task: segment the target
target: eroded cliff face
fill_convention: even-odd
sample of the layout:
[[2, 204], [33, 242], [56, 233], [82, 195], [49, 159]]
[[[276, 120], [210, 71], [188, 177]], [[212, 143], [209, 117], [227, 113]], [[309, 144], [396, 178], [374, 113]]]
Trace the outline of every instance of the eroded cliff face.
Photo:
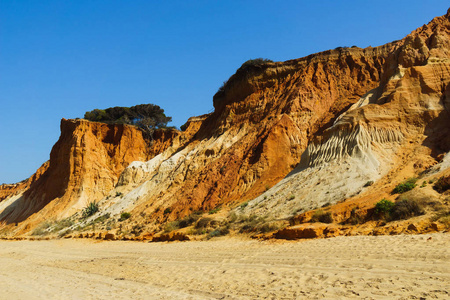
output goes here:
[[182, 148], [170, 148], [147, 163], [131, 165], [123, 174], [123, 185], [118, 188], [125, 196], [113, 206], [111, 200], [105, 201], [106, 211], [113, 214], [127, 207], [132, 210], [142, 212], [157, 222], [184, 216], [198, 210], [210, 210], [221, 205], [233, 205], [254, 198], [285, 177], [298, 163], [311, 138], [361, 97], [365, 92], [378, 86], [385, 60], [395, 46], [390, 44], [378, 48], [362, 49], [357, 48], [333, 50], [296, 60], [251, 67], [237, 72], [226, 84], [224, 92], [214, 97], [215, 112], [189, 124], [186, 132], [195, 133]]
[[39, 179], [42, 174], [47, 170], [49, 165], [49, 161], [47, 161], [37, 170], [35, 174], [34, 174], [29, 178], [18, 183], [12, 184], [4, 184], [0, 185], [0, 202], [7, 198], [14, 196], [21, 193], [29, 188], [31, 184], [32, 184], [38, 179]]
[[[295, 60], [243, 67], [238, 70], [214, 97], [215, 112], [190, 119], [184, 132], [162, 131], [155, 133], [155, 142], [149, 147], [138, 130], [129, 126], [109, 125], [78, 120], [62, 120], [61, 138], [53, 148], [47, 170], [19, 193], [0, 202], [0, 218], [7, 223], [20, 222], [18, 232], [24, 232], [45, 218], [62, 218], [79, 211], [90, 201], [99, 201], [101, 210], [93, 219], [104, 213], [114, 217], [125, 211], [132, 211], [132, 222], [150, 231], [159, 229], [159, 223], [182, 217], [199, 210], [207, 211], [220, 206], [231, 208], [242, 202], [250, 200], [245, 208], [236, 209], [236, 213], [264, 215], [274, 219], [288, 219], [305, 211], [349, 199], [369, 199], [373, 202], [389, 189], [391, 183], [425, 170], [436, 163], [437, 158], [450, 150], [449, 118], [450, 114], [450, 13], [446, 14], [413, 32], [402, 40], [378, 47], [362, 49], [356, 47], [331, 50]], [[363, 188], [368, 181], [375, 181], [374, 186], [368, 189]]]
[[[450, 14], [447, 15], [435, 18], [432, 22], [416, 30], [393, 46], [382, 68], [382, 75], [376, 88], [370, 90], [346, 111], [338, 117], [336, 121], [311, 143], [303, 154], [300, 164], [292, 173], [271, 190], [249, 203], [243, 213], [269, 215], [275, 218], [287, 218], [305, 211], [336, 203], [347, 199], [360, 200], [359, 205], [370, 205], [388, 196], [394, 185], [407, 177], [414, 177], [437, 163], [438, 158], [450, 150], [450, 116], [448, 102], [450, 84]], [[374, 187], [364, 188], [368, 181], [377, 183]]]
[[[91, 122], [84, 120], [63, 120], [61, 122], [61, 135], [51, 152], [49, 161], [29, 180], [25, 184], [15, 196], [2, 202], [2, 211], [0, 217], [2, 224], [21, 223], [17, 231], [26, 230], [43, 220], [57, 219], [69, 216], [84, 207], [88, 202], [97, 201], [109, 193], [115, 186], [122, 171], [133, 161], [145, 161], [151, 158], [154, 154], [138, 129], [134, 127], [125, 125], [111, 125]], [[162, 150], [166, 147], [167, 133], [156, 133], [155, 149]]]

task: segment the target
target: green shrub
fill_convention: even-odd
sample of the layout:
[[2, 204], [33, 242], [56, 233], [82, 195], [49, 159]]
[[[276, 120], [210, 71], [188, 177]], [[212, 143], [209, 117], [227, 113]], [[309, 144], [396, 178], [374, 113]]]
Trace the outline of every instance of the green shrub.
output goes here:
[[94, 202], [90, 202], [87, 206], [87, 207], [84, 208], [82, 212], [82, 216], [83, 218], [87, 218], [87, 217], [91, 216], [96, 213], [99, 209], [98, 203]]
[[424, 214], [424, 211], [421, 206], [418, 202], [414, 200], [404, 199], [394, 203], [386, 199], [384, 199], [376, 204], [375, 209], [376, 214], [382, 214], [386, 219], [391, 220], [397, 220], [406, 219], [414, 216], [418, 216]]
[[386, 199], [383, 199], [376, 203], [375, 208], [375, 213], [380, 214], [384, 214], [382, 215], [388, 216], [390, 213], [395, 204], [395, 203], [391, 201]]
[[164, 225], [164, 232], [169, 232], [179, 229], [179, 223], [178, 221], [175, 221], [167, 223]]
[[37, 236], [36, 235], [42, 236], [43, 235], [48, 235], [49, 233], [48, 229], [52, 224], [51, 222], [47, 222], [47, 221], [42, 223], [32, 231], [31, 235]]
[[149, 125], [154, 128], [166, 128], [167, 123], [171, 122], [172, 118], [165, 115], [164, 110], [157, 105], [151, 104], [143, 104], [130, 107], [113, 107], [105, 109], [96, 109], [86, 112], [83, 119], [111, 124], [125, 124], [136, 125], [140, 127], [147, 124], [146, 122], [142, 123], [143, 120], [150, 120]]
[[325, 212], [322, 210], [317, 210], [317, 212], [316, 210], [311, 218], [311, 222], [332, 223], [333, 221], [332, 215], [330, 211]]
[[110, 124], [127, 124], [137, 126], [142, 131], [144, 138], [145, 138], [153, 143], [153, 135], [155, 130], [159, 128], [168, 128], [167, 123], [171, 122], [172, 118], [165, 115], [164, 110], [157, 105], [151, 104], [143, 104], [130, 107], [113, 107], [105, 109], [95, 109], [92, 111], [85, 112], [84, 118], [88, 120]]
[[239, 68], [236, 72], [236, 74], [231, 77], [220, 86], [216, 94], [214, 95], [213, 100], [219, 96], [223, 96], [228, 85], [232, 82], [233, 82], [233, 78], [238, 74], [244, 74], [250, 69], [248, 68], [256, 67], [260, 67], [272, 62], [274, 62], [272, 60], [263, 58], [257, 58], [255, 59], [250, 59], [244, 62]]
[[169, 214], [173, 211], [172, 210], [171, 208], [166, 208], [163, 213], [165, 214], [163, 215]]
[[102, 223], [108, 219], [110, 218], [110, 214], [109, 213], [105, 213], [107, 214], [104, 214], [101, 216], [97, 218], [92, 222], [96, 223]]
[[193, 213], [186, 217], [180, 220], [178, 224], [179, 228], [183, 228], [187, 227], [191, 225], [197, 221], [198, 221], [201, 216], [201, 213], [197, 212], [198, 213]]
[[211, 218], [205, 217], [200, 219], [199, 219], [196, 224], [195, 227], [197, 229], [205, 228], [211, 225], [214, 225], [215, 223], [215, 221]]
[[265, 233], [275, 231], [279, 229], [279, 226], [277, 224], [273, 223], [265, 223], [256, 227], [256, 231], [261, 233]]
[[217, 92], [218, 93], [224, 93], [226, 84], [227, 84], [227, 81], [224, 81], [223, 83], [219, 88]]
[[236, 213], [235, 212], [231, 212], [228, 217], [227, 220], [227, 222], [232, 223], [234, 223], [238, 218]]
[[423, 215], [424, 213], [423, 209], [422, 208], [418, 203], [417, 201], [405, 199], [403, 200], [398, 201], [400, 202], [396, 202], [390, 211], [390, 216], [391, 220], [396, 220], [407, 219], [411, 217], [416, 216]]
[[[45, 222], [40, 224], [36, 229], [35, 228], [31, 234], [32, 235], [49, 235], [47, 234], [58, 232], [65, 228], [72, 226], [75, 223], [70, 218], [66, 218], [59, 221], [51, 221], [53, 222], [47, 221]], [[69, 229], [68, 229], [64, 231], [69, 231]]]
[[241, 204], [240, 207], [242, 209], [243, 209], [248, 206], [248, 202], [245, 202]]
[[241, 223], [241, 227], [239, 231], [241, 233], [265, 233], [277, 230], [279, 229], [279, 227], [276, 223], [272, 222], [268, 222], [264, 217], [258, 217], [254, 215], [251, 215], [251, 216], [240, 221]]
[[259, 226], [265, 223], [265, 217], [261, 216], [253, 215], [249, 215], [251, 216], [240, 216], [237, 222], [241, 224], [240, 227], [240, 231], [241, 233], [246, 232], [254, 232], [258, 231]]
[[216, 208], [211, 210], [210, 212], [209, 210], [209, 214], [214, 214], [220, 211], [221, 209], [221, 207], [216, 207]]
[[127, 212], [123, 212], [123, 214], [122, 212], [119, 219], [120, 223], [122, 221], [124, 221], [130, 218], [131, 217], [131, 213]]
[[229, 234], [229, 228], [224, 226], [216, 229], [209, 233], [207, 237], [209, 239], [213, 237], [223, 236]]
[[371, 181], [367, 181], [364, 185], [364, 187], [368, 187], [372, 185], [373, 185], [374, 181], [370, 180]]
[[263, 58], [258, 58], [254, 59], [250, 59], [243, 63], [239, 69], [243, 69], [252, 66], [258, 66], [265, 65], [265, 64], [273, 62], [272, 60]]
[[291, 194], [288, 199], [290, 201], [295, 199], [295, 195]]
[[399, 194], [404, 193], [411, 190], [415, 187], [417, 186], [416, 183], [417, 179], [415, 178], [409, 178], [409, 179], [397, 185], [392, 192], [394, 194]]
[[59, 238], [61, 238], [73, 232], [70, 228], [69, 228], [65, 230], [60, 232], [58, 235]]
[[429, 219], [433, 222], [437, 221], [443, 218], [450, 217], [450, 210], [442, 210], [438, 212], [433, 215], [433, 216]]
[[442, 193], [450, 189], [450, 176], [446, 176], [448, 177], [442, 177], [437, 180], [433, 187], [437, 192]]
[[71, 219], [67, 218], [54, 223], [53, 228], [51, 230], [52, 232], [56, 232], [61, 230], [67, 227], [69, 227], [73, 225], [74, 223]]

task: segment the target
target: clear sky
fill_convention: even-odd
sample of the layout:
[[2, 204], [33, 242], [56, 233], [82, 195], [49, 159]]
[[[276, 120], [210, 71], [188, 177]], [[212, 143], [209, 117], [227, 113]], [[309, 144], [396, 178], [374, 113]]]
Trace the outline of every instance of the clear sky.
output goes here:
[[342, 46], [376, 46], [402, 38], [416, 28], [430, 21], [433, 17], [445, 14], [449, 6], [448, 0], [386, 1], [210, 1], [136, 1], [92, 0], [54, 1], [0, 0], [0, 183], [13, 183], [29, 177], [48, 159], [53, 144], [58, 140], [60, 119], [81, 117], [91, 109], [151, 103], [161, 106], [174, 121], [169, 125], [180, 127], [191, 116], [205, 114], [213, 109], [212, 97], [223, 82], [229, 78], [245, 60], [261, 57], [281, 61], [302, 57], [317, 52]]

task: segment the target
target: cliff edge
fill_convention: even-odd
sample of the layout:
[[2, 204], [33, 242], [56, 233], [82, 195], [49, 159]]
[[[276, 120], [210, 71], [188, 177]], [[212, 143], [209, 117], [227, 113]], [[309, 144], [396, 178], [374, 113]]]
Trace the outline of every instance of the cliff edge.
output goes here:
[[[332, 206], [335, 221], [344, 222], [355, 207], [367, 211], [383, 197], [395, 200], [390, 192], [394, 186], [406, 178], [445, 173], [448, 167], [443, 159], [450, 149], [450, 12], [412, 32], [402, 40], [371, 48], [339, 48], [284, 62], [267, 62], [256, 65], [245, 65], [236, 71], [213, 98], [215, 110], [210, 114], [189, 119], [185, 131], [161, 130], [156, 133], [154, 142], [150, 144], [143, 139], [141, 132], [132, 126], [103, 124], [81, 120], [61, 120], [61, 138], [53, 148], [48, 163], [31, 179], [16, 186], [3, 186], [0, 190], [0, 218], [5, 233], [20, 234], [30, 231], [44, 220], [59, 220], [68, 218], [80, 228], [93, 227], [101, 219], [101, 228], [123, 234], [157, 233], [173, 220], [186, 220], [195, 215], [210, 212], [213, 216], [219, 211], [217, 224], [227, 219], [254, 219], [277, 222], [307, 222], [311, 217], [310, 211]], [[90, 202], [97, 202], [100, 210], [89, 218], [81, 218], [81, 210]], [[445, 202], [440, 194], [433, 196]], [[127, 219], [121, 215], [125, 212], [129, 213]]]

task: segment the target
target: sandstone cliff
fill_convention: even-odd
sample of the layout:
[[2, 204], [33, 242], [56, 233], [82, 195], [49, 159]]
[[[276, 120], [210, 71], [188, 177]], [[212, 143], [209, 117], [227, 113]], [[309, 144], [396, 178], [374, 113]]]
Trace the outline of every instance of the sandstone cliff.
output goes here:
[[2, 209], [0, 220], [5, 224], [24, 222], [17, 230], [19, 231], [28, 229], [35, 224], [45, 220], [69, 216], [85, 206], [89, 202], [101, 199], [113, 189], [117, 182], [120, 174], [130, 162], [138, 160], [144, 161], [151, 158], [151, 152], [140, 131], [131, 126], [121, 125], [110, 125], [80, 120], [63, 120], [61, 122], [61, 136], [51, 151], [50, 159], [32, 178], [20, 186], [14, 191], [17, 195], [0, 203]]
[[[306, 211], [348, 200], [364, 203], [369, 206], [391, 191], [392, 186], [405, 178], [414, 176], [437, 163], [438, 158], [450, 150], [449, 125], [450, 103], [450, 12], [416, 30], [402, 40], [373, 48], [338, 48], [295, 60], [241, 67], [213, 98], [215, 110], [211, 114], [192, 118], [187, 122], [185, 131], [159, 131], [155, 136], [155, 142], [150, 146], [144, 141], [140, 132], [131, 126], [109, 125], [79, 120], [62, 120], [61, 136], [51, 153], [50, 160], [40, 176], [17, 187], [3, 187], [0, 218], [5, 224], [19, 223], [16, 233], [25, 232], [43, 220], [64, 218], [78, 212], [90, 201], [100, 201], [100, 212], [90, 219], [80, 221], [83, 226], [102, 215], [114, 218], [124, 211], [132, 212], [132, 218], [123, 224], [130, 227], [158, 231], [161, 223], [183, 217], [198, 211], [209, 211], [217, 207], [232, 208], [248, 200], [248, 205], [234, 209], [237, 215], [259, 215], [275, 220], [288, 220]], [[376, 183], [368, 188], [364, 186], [370, 181]]]
[[[449, 108], [450, 70], [450, 13], [447, 14], [418, 29], [394, 45], [386, 58], [378, 84], [374, 89], [369, 90], [314, 141], [308, 145], [297, 168], [274, 188], [248, 204], [245, 213], [267, 214], [279, 218], [286, 218], [293, 214], [332, 204], [355, 197], [358, 203], [368, 201], [370, 205], [388, 195], [394, 185], [407, 177], [414, 177], [437, 163], [438, 156], [450, 151], [450, 112]], [[370, 188], [364, 188], [368, 181], [379, 183]]]
[[[134, 182], [128, 186], [119, 186], [117, 190], [126, 195], [114, 205], [108, 200], [106, 212], [115, 213], [126, 208], [145, 213], [155, 223], [184, 216], [198, 210], [210, 210], [222, 205], [234, 205], [257, 196], [286, 176], [297, 164], [310, 139], [369, 90], [375, 88], [381, 76], [383, 64], [393, 45], [387, 45], [378, 48], [334, 50], [283, 63], [272, 63], [240, 70], [228, 81], [223, 93], [214, 97], [215, 111], [200, 121], [189, 122], [187, 132], [196, 132], [182, 148], [170, 148], [147, 163], [133, 164], [123, 173], [119, 184]], [[137, 222], [147, 222], [144, 218]]]

